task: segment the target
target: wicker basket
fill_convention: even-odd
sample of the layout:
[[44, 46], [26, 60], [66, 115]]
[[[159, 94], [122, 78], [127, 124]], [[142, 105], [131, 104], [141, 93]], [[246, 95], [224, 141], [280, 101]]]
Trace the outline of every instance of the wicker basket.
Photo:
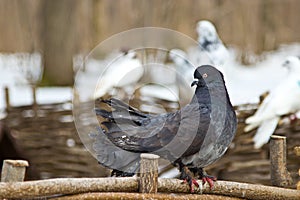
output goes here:
[[81, 142], [74, 125], [72, 111], [72, 105], [70, 101], [65, 103], [46, 105], [40, 105], [36, 107], [31, 106], [13, 107], [9, 109], [7, 117], [2, 121], [11, 129], [11, 133], [17, 146], [22, 150], [23, 154], [30, 163], [30, 170], [32, 168], [35, 174], [29, 176], [27, 179], [42, 179], [62, 177], [96, 177], [107, 176], [109, 170], [102, 168], [86, 149]]

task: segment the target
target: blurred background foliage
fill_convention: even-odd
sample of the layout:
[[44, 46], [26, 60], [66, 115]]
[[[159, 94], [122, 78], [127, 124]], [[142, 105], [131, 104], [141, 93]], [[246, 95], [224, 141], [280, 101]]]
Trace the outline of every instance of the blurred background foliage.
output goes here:
[[100, 42], [119, 32], [134, 28], [148, 26], [158, 26], [176, 30], [196, 39], [195, 25], [198, 20], [205, 19], [211, 20], [216, 26], [220, 36], [226, 45], [235, 46], [244, 52], [259, 54], [264, 51], [276, 49], [281, 44], [300, 42], [300, 28], [299, 24], [300, 14], [300, 0], [294, 0], [185, 0], [69, 0], [0, 0], [0, 52], [10, 53], [19, 52], [39, 52], [43, 55], [45, 71], [42, 85], [73, 85], [72, 57], [77, 54], [86, 54]]

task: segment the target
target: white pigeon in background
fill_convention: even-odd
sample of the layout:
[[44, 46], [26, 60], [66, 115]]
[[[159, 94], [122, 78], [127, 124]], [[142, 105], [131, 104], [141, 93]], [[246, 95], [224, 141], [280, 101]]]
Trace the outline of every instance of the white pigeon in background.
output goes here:
[[159, 99], [173, 102], [177, 102], [179, 98], [178, 99], [178, 94], [179, 92], [177, 87], [176, 86], [176, 72], [172, 65], [166, 64], [162, 65], [158, 63], [150, 63], [147, 65], [148, 69], [148, 73], [150, 80], [139, 89], [141, 96]]
[[246, 119], [245, 123], [249, 125], [247, 125], [244, 130], [246, 132], [250, 131], [257, 127], [259, 127], [254, 138], [253, 139], [255, 148], [259, 148], [269, 141], [270, 137], [274, 132], [280, 119], [280, 116], [289, 114], [294, 113], [300, 110], [300, 59], [295, 56], [289, 56], [284, 63], [283, 66], [288, 69], [288, 76], [278, 86], [273, 89], [270, 93], [264, 100], [254, 115]]
[[195, 88], [190, 87], [190, 85], [193, 81], [194, 80], [193, 75], [195, 68], [189, 61], [189, 59], [187, 53], [182, 50], [178, 49], [172, 49], [169, 53], [169, 59], [172, 60], [175, 65], [176, 71], [177, 71], [176, 76], [176, 82], [177, 86], [179, 89], [179, 95], [181, 100], [185, 102], [189, 102], [191, 99], [194, 93]]
[[169, 53], [169, 57], [174, 63], [176, 67], [177, 72], [189, 83], [191, 83], [193, 80], [193, 73], [195, 70], [195, 69], [191, 63], [190, 64], [189, 59], [187, 53], [182, 50], [178, 49], [171, 49]]
[[210, 21], [204, 20], [202, 20], [197, 23], [196, 29], [198, 36], [198, 40], [200, 48], [200, 49], [209, 59], [209, 63], [205, 63], [207, 64], [211, 64], [213, 65], [220, 70], [219, 66], [220, 67], [222, 68], [222, 66], [226, 63], [230, 56], [229, 57], [229, 52], [219, 37], [215, 27]]
[[98, 82], [94, 93], [94, 97], [95, 99], [101, 97], [110, 91], [112, 88], [117, 87], [124, 87], [134, 83], [138, 82], [143, 75], [144, 71], [144, 69], [141, 62], [137, 57], [136, 53], [132, 51], [133, 52], [129, 51], [130, 52], [125, 52], [123, 56], [121, 56], [111, 63], [103, 73]]

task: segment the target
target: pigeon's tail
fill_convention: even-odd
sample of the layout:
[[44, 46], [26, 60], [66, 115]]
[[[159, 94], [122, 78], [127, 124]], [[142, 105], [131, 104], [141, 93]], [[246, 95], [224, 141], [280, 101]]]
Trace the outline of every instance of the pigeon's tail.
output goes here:
[[276, 128], [280, 118], [278, 117], [277, 117], [264, 121], [258, 129], [256, 134], [254, 138], [253, 139], [254, 143], [254, 147], [257, 149], [261, 147], [266, 143], [269, 141], [270, 137], [274, 132]]
[[89, 134], [91, 138], [95, 141], [93, 144], [93, 149], [95, 152], [96, 157], [99, 163], [106, 167], [129, 173], [134, 173], [138, 171], [139, 169], [139, 164], [140, 154], [127, 151], [124, 150], [112, 144], [112, 143], [106, 136], [101, 128], [99, 128], [98, 132]]
[[[126, 132], [129, 132], [133, 134], [137, 134], [141, 132], [139, 128], [142, 123], [146, 120], [149, 115], [143, 113], [117, 99], [112, 98], [107, 100], [99, 100], [103, 103], [111, 107], [111, 111], [106, 110], [97, 108], [95, 109], [96, 115], [103, 117], [105, 120], [101, 123], [102, 127], [99, 127], [99, 130], [97, 134], [89, 134], [95, 141], [93, 144], [93, 149], [95, 150], [99, 163], [109, 168], [114, 169], [128, 173], [135, 173], [139, 168], [139, 159], [140, 154], [137, 152], [128, 151], [119, 147], [125, 142], [122, 139]], [[115, 145], [120, 142], [119, 146]]]
[[256, 123], [255, 124], [251, 124], [247, 125], [244, 129], [244, 132], [248, 132], [258, 127], [260, 125]]

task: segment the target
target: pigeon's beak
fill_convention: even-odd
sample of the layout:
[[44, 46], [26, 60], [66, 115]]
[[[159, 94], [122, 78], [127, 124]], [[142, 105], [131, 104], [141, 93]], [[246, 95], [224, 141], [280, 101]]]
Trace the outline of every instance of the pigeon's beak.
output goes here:
[[192, 82], [191, 87], [195, 86], [193, 85], [198, 85], [198, 80], [197, 82], [196, 80]]

